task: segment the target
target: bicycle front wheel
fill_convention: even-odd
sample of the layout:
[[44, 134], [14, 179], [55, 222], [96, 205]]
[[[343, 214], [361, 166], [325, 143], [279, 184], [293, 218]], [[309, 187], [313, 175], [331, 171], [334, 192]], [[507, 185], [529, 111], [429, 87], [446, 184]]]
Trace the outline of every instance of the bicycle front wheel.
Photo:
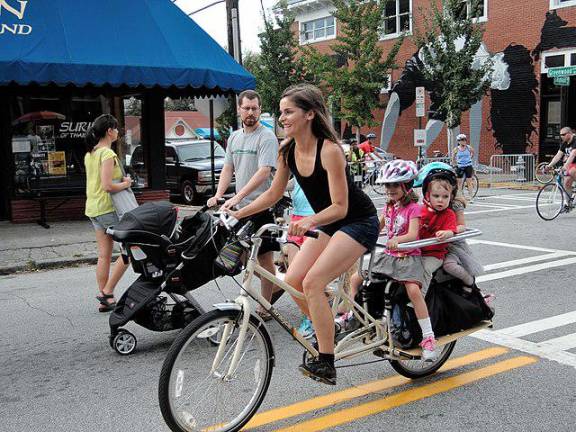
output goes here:
[[425, 377], [434, 373], [447, 361], [453, 350], [456, 343], [456, 340], [441, 347], [439, 355], [437, 359], [431, 362], [426, 362], [420, 359], [414, 360], [390, 360], [390, 365], [400, 374], [408, 378], [415, 379]]
[[549, 221], [554, 219], [561, 213], [564, 206], [564, 193], [557, 183], [550, 183], [543, 186], [538, 193], [536, 200], [536, 209], [539, 216], [544, 220]]
[[537, 181], [542, 184], [546, 184], [551, 182], [553, 178], [553, 171], [551, 170], [547, 170], [548, 163], [546, 162], [541, 162], [536, 166], [535, 175]]
[[215, 310], [200, 317], [185, 328], [178, 336], [170, 348], [162, 367], [159, 384], [159, 403], [163, 417], [172, 431], [183, 432], [211, 430], [210, 431], [239, 431], [257, 411], [267, 391], [271, 378], [274, 360], [272, 343], [266, 328], [259, 320], [251, 316], [236, 369], [230, 370], [232, 358], [239, 341], [240, 324], [244, 313], [236, 310]]

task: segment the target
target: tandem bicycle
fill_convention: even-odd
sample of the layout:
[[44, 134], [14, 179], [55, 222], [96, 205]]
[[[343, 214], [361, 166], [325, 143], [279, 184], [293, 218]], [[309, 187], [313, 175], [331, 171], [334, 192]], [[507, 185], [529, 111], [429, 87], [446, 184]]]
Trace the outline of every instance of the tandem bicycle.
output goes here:
[[[195, 431], [239, 431], [254, 416], [267, 393], [276, 359], [275, 347], [265, 324], [255, 313], [252, 298], [268, 312], [293, 339], [304, 348], [304, 359], [319, 356], [316, 346], [300, 334], [277, 309], [261, 296], [260, 290], [252, 285], [255, 276], [264, 277], [296, 298], [303, 298], [303, 294], [260, 266], [256, 260], [263, 236], [268, 232], [284, 238], [289, 227], [268, 223], [251, 236], [238, 230], [237, 239], [249, 254], [239, 295], [235, 300], [214, 305], [215, 309], [201, 316], [191, 323], [177, 336], [169, 350], [162, 367], [159, 382], [159, 403], [164, 419], [172, 431], [184, 432]], [[491, 320], [481, 320], [474, 327], [438, 338], [437, 347], [439, 354], [436, 360], [429, 362], [422, 361], [420, 347], [406, 349], [396, 346], [390, 330], [391, 308], [388, 297], [395, 281], [390, 280], [385, 284], [384, 295], [386, 301], [382, 316], [372, 313], [371, 305], [352, 297], [344, 291], [342, 283], [326, 292], [331, 299], [333, 314], [342, 300], [350, 306], [360, 326], [349, 332], [337, 335], [335, 349], [335, 361], [354, 358], [368, 353], [388, 361], [397, 372], [409, 378], [425, 377], [437, 371], [448, 359], [454, 348], [456, 340], [491, 325]], [[434, 238], [400, 245], [402, 249], [410, 249], [438, 243]], [[479, 230], [470, 230], [448, 240], [453, 241], [481, 235]], [[364, 256], [370, 258], [367, 273], [368, 280], [372, 280], [371, 267], [375, 254], [374, 250]], [[232, 217], [221, 213], [220, 218], [226, 225]], [[308, 232], [307, 236], [316, 238], [317, 232]]]

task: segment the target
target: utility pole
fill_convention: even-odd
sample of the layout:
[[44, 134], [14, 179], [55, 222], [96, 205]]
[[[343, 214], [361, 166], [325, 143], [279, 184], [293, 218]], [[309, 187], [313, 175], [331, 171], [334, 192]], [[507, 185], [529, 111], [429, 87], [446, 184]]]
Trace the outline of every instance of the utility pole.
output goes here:
[[[228, 53], [240, 64], [242, 64], [240, 37], [239, 14], [239, 0], [226, 0], [227, 23], [228, 45]], [[230, 100], [231, 106], [237, 106], [237, 97], [231, 95]], [[237, 115], [231, 125], [234, 130], [238, 129], [238, 119]]]

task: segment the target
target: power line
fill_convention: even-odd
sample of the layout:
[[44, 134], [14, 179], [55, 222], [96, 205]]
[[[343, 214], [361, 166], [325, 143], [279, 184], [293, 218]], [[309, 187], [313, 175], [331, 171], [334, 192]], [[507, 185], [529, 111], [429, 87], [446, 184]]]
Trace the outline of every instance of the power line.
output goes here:
[[[188, 14], [188, 16], [190, 16], [202, 11], [211, 7], [217, 4], [225, 2], [227, 0], [217, 0], [212, 3], [205, 6]], [[178, 1], [176, 0], [175, 0], [173, 1]]]

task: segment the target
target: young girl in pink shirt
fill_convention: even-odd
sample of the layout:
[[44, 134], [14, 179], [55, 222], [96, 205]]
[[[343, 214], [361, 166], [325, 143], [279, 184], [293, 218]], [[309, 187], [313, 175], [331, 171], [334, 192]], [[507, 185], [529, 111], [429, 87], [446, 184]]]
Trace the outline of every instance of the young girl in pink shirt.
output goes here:
[[[418, 203], [418, 197], [412, 189], [413, 182], [419, 172], [413, 161], [395, 160], [388, 163], [383, 169], [380, 179], [385, 185], [389, 200], [380, 219], [380, 231], [387, 237], [386, 248], [375, 260], [372, 267], [372, 274], [382, 274], [404, 283], [407, 294], [414, 307], [415, 313], [422, 331], [423, 339], [420, 345], [422, 349], [422, 358], [426, 361], [432, 361], [437, 358], [436, 343], [427, 307], [420, 289], [429, 283], [422, 263], [420, 249], [415, 249], [404, 251], [397, 250], [399, 244], [417, 240], [419, 229], [421, 208]], [[352, 279], [351, 284], [355, 295], [362, 282], [362, 277], [357, 274]]]

